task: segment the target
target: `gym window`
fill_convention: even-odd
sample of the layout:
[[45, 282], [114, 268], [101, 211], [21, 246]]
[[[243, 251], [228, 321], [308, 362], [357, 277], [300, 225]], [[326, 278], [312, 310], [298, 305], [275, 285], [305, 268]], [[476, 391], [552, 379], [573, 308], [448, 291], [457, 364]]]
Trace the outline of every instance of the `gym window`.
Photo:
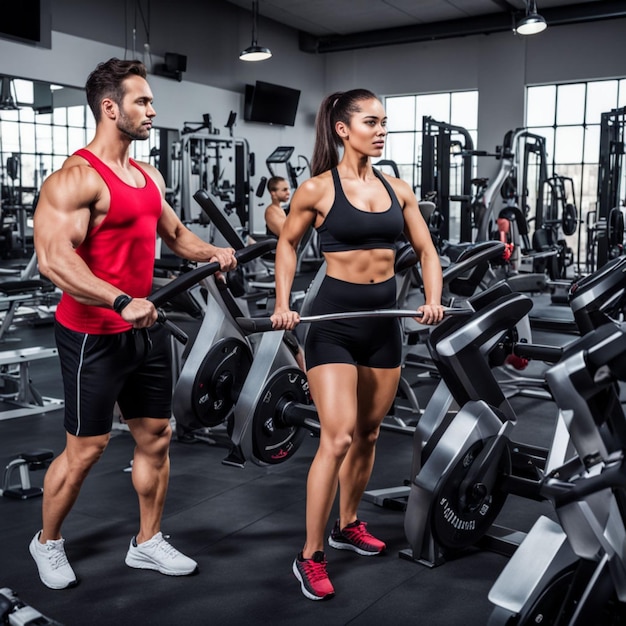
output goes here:
[[[526, 125], [531, 132], [545, 137], [549, 171], [572, 179], [576, 196], [575, 201], [584, 220], [588, 212], [595, 213], [598, 194], [598, 174], [601, 114], [626, 105], [626, 79], [615, 79], [573, 83], [532, 86], [526, 88]], [[580, 236], [584, 239], [585, 233], [580, 229]], [[584, 246], [585, 241], [579, 241], [579, 246]]]
[[388, 131], [383, 159], [393, 160], [397, 164], [402, 179], [408, 182], [420, 199], [422, 127], [424, 116], [429, 116], [438, 121], [465, 128], [471, 135], [475, 147], [477, 142], [478, 108], [478, 91], [460, 91], [443, 93], [395, 96], [386, 96], [383, 101], [388, 119]]

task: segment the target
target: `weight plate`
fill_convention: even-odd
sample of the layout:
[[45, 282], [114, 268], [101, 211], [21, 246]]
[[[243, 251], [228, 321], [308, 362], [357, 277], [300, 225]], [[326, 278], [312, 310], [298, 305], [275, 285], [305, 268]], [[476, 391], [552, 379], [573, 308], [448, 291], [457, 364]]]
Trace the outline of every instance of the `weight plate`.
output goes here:
[[[432, 514], [433, 532], [436, 541], [445, 549], [459, 550], [475, 545], [477, 541], [485, 535], [504, 505], [508, 493], [497, 489], [479, 498], [473, 498], [468, 494], [461, 494], [460, 486], [486, 442], [478, 441], [472, 445], [465, 454], [448, 473], [439, 484], [433, 495], [434, 509]], [[508, 449], [500, 462], [500, 473], [510, 473], [510, 460]], [[462, 496], [465, 496], [466, 503], [462, 504]]]
[[608, 231], [607, 235], [608, 237], [609, 247], [622, 246], [624, 241], [624, 216], [620, 208], [614, 208], [609, 212], [608, 221]]
[[261, 464], [277, 464], [285, 462], [296, 453], [304, 438], [307, 430], [297, 426], [279, 427], [274, 418], [278, 404], [285, 400], [308, 405], [312, 403], [306, 374], [300, 369], [292, 367], [283, 367], [272, 374], [266, 382], [259, 396], [259, 401], [254, 410], [251, 428], [254, 460]]
[[576, 206], [568, 202], [564, 207], [562, 215], [562, 224], [561, 224], [563, 232], [566, 236], [571, 236], [576, 232], [578, 221], [578, 216]]
[[194, 382], [191, 401], [193, 410], [196, 418], [203, 426], [212, 427], [219, 425], [228, 417], [236, 402], [252, 363], [252, 354], [248, 345], [236, 337], [228, 337], [220, 340], [211, 347], [198, 369]]

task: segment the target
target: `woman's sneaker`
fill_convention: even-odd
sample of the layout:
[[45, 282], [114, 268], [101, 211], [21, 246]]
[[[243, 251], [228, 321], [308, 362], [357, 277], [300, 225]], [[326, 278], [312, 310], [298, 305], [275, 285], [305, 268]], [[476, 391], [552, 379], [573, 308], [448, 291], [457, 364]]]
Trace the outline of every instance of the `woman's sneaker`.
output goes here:
[[377, 555], [384, 551], [386, 547], [385, 543], [376, 538], [367, 531], [367, 524], [357, 519], [356, 521], [348, 525], [341, 530], [339, 526], [339, 520], [336, 521], [329, 537], [329, 543], [333, 548], [338, 549], [352, 550], [361, 555], [368, 556]]
[[192, 574], [197, 568], [197, 562], [184, 555], [166, 541], [161, 532], [147, 541], [138, 545], [134, 536], [131, 541], [125, 562], [129, 567], [155, 570], [163, 574], [173, 576], [182, 576]]
[[44, 544], [40, 543], [41, 530], [35, 535], [30, 543], [29, 548], [30, 553], [36, 564], [40, 578], [44, 585], [52, 589], [64, 589], [76, 585], [77, 581], [75, 574], [68, 561], [64, 548], [64, 539], [54, 540], [49, 540]]
[[310, 559], [304, 559], [301, 552], [293, 562], [293, 572], [296, 578], [300, 581], [302, 593], [308, 598], [312, 600], [323, 600], [332, 598], [335, 592], [326, 570], [327, 563], [323, 551], [316, 551]]

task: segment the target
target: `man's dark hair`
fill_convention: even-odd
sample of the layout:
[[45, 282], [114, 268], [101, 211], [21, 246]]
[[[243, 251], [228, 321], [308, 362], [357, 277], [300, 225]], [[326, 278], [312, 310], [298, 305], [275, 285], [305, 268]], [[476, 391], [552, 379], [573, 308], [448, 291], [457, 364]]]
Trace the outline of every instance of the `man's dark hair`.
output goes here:
[[147, 73], [144, 64], [138, 60], [121, 60], [117, 58], [112, 58], [107, 61], [99, 63], [89, 76], [85, 86], [87, 102], [94, 116], [96, 123], [100, 121], [101, 113], [100, 104], [104, 98], [110, 98], [119, 105], [123, 101], [124, 91], [123, 81], [130, 76], [136, 75], [146, 79]]
[[283, 177], [279, 176], [273, 176], [268, 180], [267, 184], [267, 188], [269, 192], [272, 192], [276, 190], [281, 182], [285, 181], [287, 180]]

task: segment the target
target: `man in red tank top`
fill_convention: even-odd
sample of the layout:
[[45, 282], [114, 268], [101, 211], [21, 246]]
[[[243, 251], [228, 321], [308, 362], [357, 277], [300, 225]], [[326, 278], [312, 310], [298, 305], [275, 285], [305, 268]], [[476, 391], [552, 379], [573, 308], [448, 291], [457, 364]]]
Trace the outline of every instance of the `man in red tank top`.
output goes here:
[[43, 584], [57, 590], [77, 584], [76, 576], [66, 557], [61, 527], [76, 500], [85, 477], [103, 453], [110, 438], [114, 406], [117, 401], [136, 444], [131, 479], [139, 500], [139, 530], [130, 542], [125, 561], [129, 567], [155, 570], [168, 575], [187, 575], [197, 570], [197, 563], [174, 548], [163, 537], [160, 527], [168, 481], [172, 379], [167, 332], [159, 326], [155, 307], [147, 298], [151, 291], [157, 233], [173, 253], [195, 262], [218, 262], [224, 272], [237, 266], [233, 249], [209, 245], [185, 227], [165, 198], [165, 182], [156, 168], [147, 163], [137, 163], [128, 156], [133, 140], [147, 140], [155, 114], [153, 98], [142, 62], [113, 59], [98, 65], [85, 84], [87, 100], [97, 122], [94, 140], [66, 160], [62, 168], [49, 176], [42, 186], [34, 219], [34, 240], [40, 271], [64, 292], [56, 311], [55, 334], [64, 382], [66, 447], [50, 466], [45, 476], [41, 528], [29, 545]]

